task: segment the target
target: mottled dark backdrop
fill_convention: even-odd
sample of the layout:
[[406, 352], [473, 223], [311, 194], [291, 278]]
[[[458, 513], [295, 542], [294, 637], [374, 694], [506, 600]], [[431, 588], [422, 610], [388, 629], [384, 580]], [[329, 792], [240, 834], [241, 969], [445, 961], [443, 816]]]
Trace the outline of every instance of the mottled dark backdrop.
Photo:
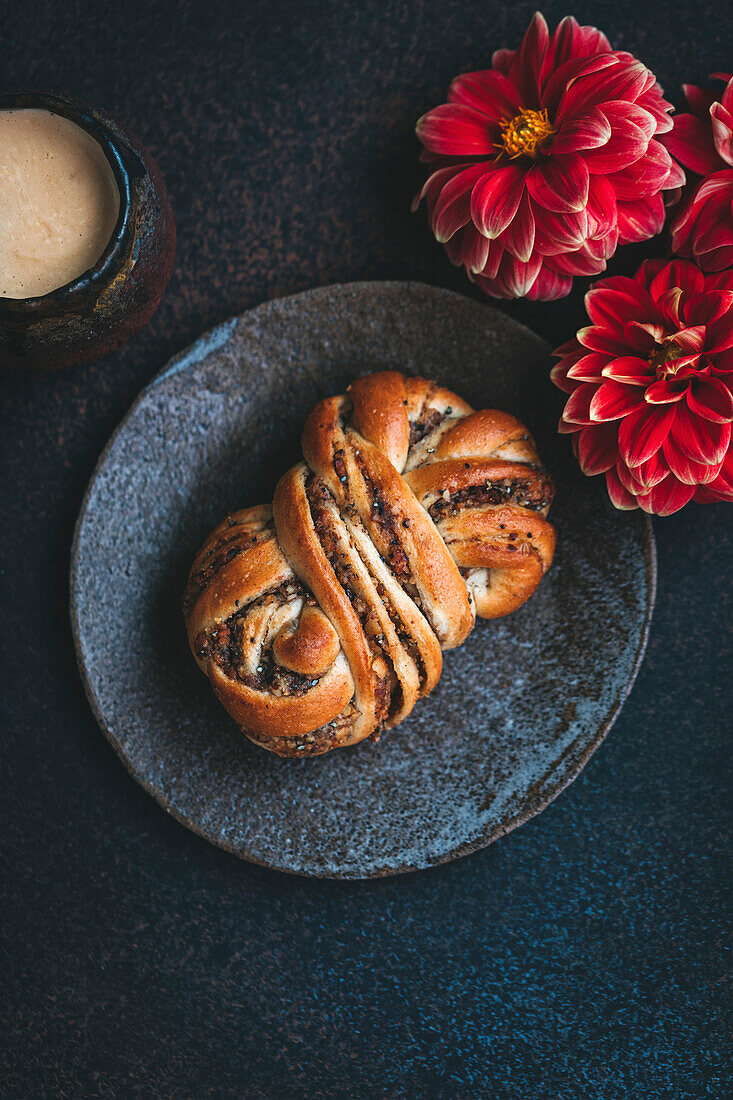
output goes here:
[[[2, 0], [0, 81], [5, 88], [48, 88], [87, 97], [121, 119], [153, 149], [169, 182], [180, 228], [177, 270], [160, 311], [147, 331], [113, 357], [54, 377], [2, 376], [3, 739], [0, 765], [3, 866], [0, 1092], [7, 1097], [305, 1097], [668, 1098], [725, 1096], [728, 1060], [725, 971], [730, 836], [728, 750], [731, 723], [730, 508], [696, 507], [656, 524], [661, 584], [649, 651], [635, 688], [610, 738], [579, 779], [547, 812], [489, 850], [436, 870], [395, 880], [347, 885], [292, 879], [239, 863], [175, 825], [128, 777], [94, 723], [77, 678], [67, 620], [67, 570], [73, 520], [96, 457], [133, 397], [169, 357], [214, 323], [265, 299], [326, 282], [379, 277], [416, 279], [473, 293], [407, 207], [421, 177], [412, 125], [459, 70], [485, 66], [494, 47], [516, 43], [535, 5], [473, 0], [121, 2]], [[578, 3], [575, 13], [648, 62], [678, 104], [679, 84], [731, 66], [731, 8], [717, 1]], [[504, 306], [555, 344], [565, 339], [582, 316], [582, 287], [565, 303]], [[626, 249], [612, 270], [629, 271], [646, 249]], [[552, 22], [568, 11], [554, 0], [544, 8]]]

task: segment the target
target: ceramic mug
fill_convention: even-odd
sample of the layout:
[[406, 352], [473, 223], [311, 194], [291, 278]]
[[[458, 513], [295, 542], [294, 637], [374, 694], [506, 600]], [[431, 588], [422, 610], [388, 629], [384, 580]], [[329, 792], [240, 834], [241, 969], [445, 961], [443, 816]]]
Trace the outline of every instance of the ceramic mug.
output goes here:
[[117, 222], [106, 248], [94, 266], [69, 283], [42, 296], [19, 299], [0, 297], [0, 365], [55, 368], [91, 360], [109, 352], [145, 326], [156, 311], [173, 270], [176, 240], [175, 224], [168, 194], [158, 165], [136, 140], [102, 112], [74, 98], [43, 93], [0, 94], [0, 108], [38, 108], [62, 115], [85, 130], [99, 143], [110, 164], [119, 191], [120, 205]]

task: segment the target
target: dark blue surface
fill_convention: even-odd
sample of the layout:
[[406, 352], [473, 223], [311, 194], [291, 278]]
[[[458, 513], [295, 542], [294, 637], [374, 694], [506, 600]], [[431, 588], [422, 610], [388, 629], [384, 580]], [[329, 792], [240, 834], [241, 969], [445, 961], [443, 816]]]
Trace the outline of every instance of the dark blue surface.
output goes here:
[[[485, 64], [494, 46], [516, 44], [534, 6], [462, 2], [264, 3], [48, 4], [2, 3], [5, 86], [47, 87], [92, 99], [137, 132], [157, 156], [171, 188], [180, 234], [178, 270], [153, 324], [126, 348], [99, 363], [55, 376], [3, 376], [3, 558], [2, 949], [0, 1013], [3, 1097], [318, 1097], [661, 1098], [725, 1096], [730, 1064], [726, 931], [729, 926], [731, 659], [730, 604], [731, 508], [694, 506], [655, 525], [659, 555], [659, 595], [647, 658], [614, 732], [578, 780], [545, 813], [486, 851], [427, 873], [351, 886], [292, 879], [239, 863], [175, 825], [128, 777], [95, 725], [77, 677], [67, 619], [67, 572], [72, 524], [88, 477], [107, 436], [143, 383], [203, 329], [266, 298], [325, 282], [362, 278], [413, 278], [473, 293], [407, 207], [421, 177], [412, 125], [458, 71]], [[730, 66], [731, 13], [718, 3], [650, 5], [623, 0], [574, 9], [651, 65], [678, 104], [678, 84]], [[583, 281], [564, 304], [510, 304], [507, 311], [558, 344], [582, 322]], [[628, 271], [657, 245], [620, 252], [611, 270]], [[568, 9], [554, 2], [543, 8], [552, 22]]]

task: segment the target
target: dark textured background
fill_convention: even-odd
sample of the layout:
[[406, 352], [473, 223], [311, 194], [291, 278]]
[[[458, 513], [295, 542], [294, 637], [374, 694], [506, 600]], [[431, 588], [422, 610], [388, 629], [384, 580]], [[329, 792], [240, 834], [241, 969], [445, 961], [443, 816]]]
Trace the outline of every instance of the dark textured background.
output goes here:
[[[171, 2], [2, 0], [2, 82], [6, 88], [46, 88], [81, 95], [108, 110], [148, 143], [167, 177], [177, 215], [180, 242], [176, 273], [155, 321], [125, 349], [94, 365], [49, 377], [1, 376], [3, 684], [2, 841], [1, 1094], [12, 1097], [506, 1097], [513, 1098], [723, 1097], [728, 1076], [726, 956], [730, 830], [727, 748], [731, 727], [730, 508], [694, 506], [657, 524], [660, 586], [649, 651], [635, 688], [608, 742], [572, 787], [544, 814], [485, 852], [435, 870], [394, 880], [347, 885], [292, 879], [239, 863], [176, 825], [130, 780], [93, 722], [76, 673], [67, 618], [67, 571], [72, 524], [87, 480], [106, 438], [140, 387], [203, 329], [262, 300], [322, 283], [365, 278], [411, 278], [474, 293], [407, 206], [422, 177], [411, 127], [458, 71], [486, 65], [494, 46], [517, 44], [534, 4], [499, 5], [488, 0]], [[679, 84], [731, 66], [731, 10], [716, 1], [578, 3], [574, 12], [647, 61], [679, 104]], [[557, 344], [582, 321], [582, 281], [571, 299], [551, 305], [515, 303], [504, 308]], [[657, 244], [620, 253], [611, 270], [627, 271]], [[552, 22], [568, 10], [554, 1], [543, 9]]]

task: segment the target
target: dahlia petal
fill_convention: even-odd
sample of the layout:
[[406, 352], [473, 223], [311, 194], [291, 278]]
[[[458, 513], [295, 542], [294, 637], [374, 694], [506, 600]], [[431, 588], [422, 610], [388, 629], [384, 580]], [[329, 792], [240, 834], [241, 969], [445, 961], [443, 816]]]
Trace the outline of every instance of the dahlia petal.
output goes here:
[[[631, 98], [637, 103], [640, 97], [650, 95], [656, 95], [662, 100], [662, 90], [653, 73], [647, 69], [646, 71], [644, 84], [640, 92]], [[627, 52], [619, 51], [619, 55], [631, 61], [635, 60], [632, 54]]]
[[656, 119], [656, 135], [667, 134], [673, 127], [673, 119], [669, 116], [673, 106], [663, 98], [660, 87], [656, 83], [653, 87], [641, 93], [636, 99], [636, 103], [647, 111]]
[[508, 75], [509, 79], [517, 88], [524, 104], [539, 103], [540, 97], [540, 74], [549, 43], [549, 30], [544, 17], [540, 12], [536, 12], [512, 60]]
[[[673, 190], [677, 191], [683, 187], [687, 181], [686, 175], [683, 169], [676, 160], [672, 159], [669, 175], [663, 186], [662, 190]], [[666, 196], [671, 206], [679, 199], [679, 195]]]
[[[733, 328], [733, 290], [715, 290], [705, 281], [705, 288], [703, 293], [694, 295], [685, 302], [685, 317], [690, 324], [704, 324], [705, 327], [729, 313], [730, 317], [728, 322]], [[705, 343], [710, 344], [710, 336]]]
[[413, 200], [411, 207], [412, 212], [416, 211], [422, 199], [426, 197], [429, 218], [431, 219], [435, 204], [442, 189], [448, 181], [467, 168], [467, 164], [458, 164], [445, 167], [432, 172], [428, 177], [422, 187]]
[[[687, 204], [677, 216], [671, 227], [673, 250], [686, 256], [692, 255], [705, 270], [718, 270], [726, 265], [733, 250], [733, 171], [725, 170], [710, 176], [700, 183]], [[723, 245], [709, 254], [701, 244], [701, 240], [711, 228], [716, 233], [722, 226], [726, 226], [722, 239]]]
[[712, 272], [721, 270], [733, 265], [733, 241], [731, 244], [700, 255], [696, 255], [697, 260], [702, 268], [707, 272]]
[[547, 301], [555, 300], [564, 297], [570, 292], [572, 285], [572, 278], [558, 273], [543, 265], [530, 289], [525, 296], [528, 300]]
[[597, 326], [590, 325], [578, 330], [577, 338], [581, 345], [591, 351], [601, 352], [615, 357], [624, 355], [628, 353], [628, 348], [622, 337], [611, 331], [607, 331]]
[[677, 448], [669, 438], [663, 444], [664, 455], [671, 472], [683, 483], [695, 486], [708, 483], [716, 478], [722, 466], [722, 462], [713, 464], [700, 463], [692, 459]]
[[640, 284], [649, 290], [653, 281], [656, 276], [670, 262], [663, 258], [652, 258], [642, 262], [633, 277], [634, 281]]
[[730, 442], [731, 432], [731, 423], [717, 424], [692, 414], [684, 403], [676, 407], [677, 415], [672, 423], [671, 438], [676, 447], [693, 460], [709, 464], [720, 462], [723, 458]]
[[582, 472], [588, 476], [604, 473], [615, 465], [618, 453], [616, 424], [610, 423], [582, 429], [575, 438], [577, 442], [577, 456]]
[[612, 503], [617, 509], [624, 510], [632, 510], [639, 507], [636, 497], [625, 488], [621, 483], [616, 468], [611, 468], [606, 473], [606, 481], [609, 497]]
[[677, 408], [674, 404], [654, 407], [647, 406], [629, 414], [622, 422], [619, 429], [619, 446], [621, 457], [629, 467], [637, 466], [650, 458], [658, 450], [675, 418]]
[[596, 390], [589, 407], [589, 414], [592, 421], [597, 422], [603, 422], [621, 419], [631, 411], [638, 408], [640, 404], [640, 395], [637, 387], [629, 385], [611, 379], [603, 382]]
[[471, 223], [468, 223], [457, 231], [450, 239], [446, 241], [444, 247], [450, 262], [457, 266], [463, 266], [465, 261], [466, 256], [473, 248], [473, 242], [476, 237], [481, 240], [485, 240], [475, 229]]
[[729, 291], [733, 293], [733, 270], [730, 270], [706, 276], [706, 287], [715, 290]]
[[693, 352], [688, 355], [681, 355], [673, 362], [676, 369], [676, 377], [680, 382], [687, 378], [699, 376], [700, 372], [706, 368], [706, 364], [700, 352]]
[[618, 217], [619, 239], [624, 244], [642, 241], [658, 234], [663, 228], [665, 216], [664, 205], [661, 195], [657, 195], [631, 202], [618, 202]]
[[502, 73], [490, 69], [461, 74], [452, 83], [448, 92], [448, 98], [450, 102], [463, 104], [476, 110], [493, 119], [512, 118], [522, 107], [521, 100], [516, 88]]
[[515, 298], [527, 296], [532, 289], [542, 267], [542, 257], [533, 255], [527, 263], [518, 260], [508, 252], [503, 251], [501, 262], [494, 278], [487, 278], [482, 273], [471, 277], [484, 292], [493, 297], [508, 298]]
[[[726, 351], [733, 347], [733, 312], [726, 312], [709, 323], [706, 328], [706, 349], [709, 353]], [[733, 295], [725, 294], [720, 297], [733, 300]]]
[[492, 68], [505, 75], [507, 74], [509, 70], [516, 51], [511, 49], [501, 48], [492, 53]]
[[716, 353], [714, 359], [710, 362], [711, 374], [715, 376], [722, 376], [723, 380], [728, 384], [732, 384], [733, 380], [729, 379], [728, 375], [733, 374], [733, 349], [726, 350], [728, 351]]
[[694, 247], [696, 255], [709, 254], [729, 245], [733, 239], [733, 235], [731, 231], [731, 219], [718, 221], [719, 211], [715, 210], [711, 202], [701, 213], [695, 228], [695, 238]]
[[552, 155], [576, 152], [583, 150], [604, 146], [611, 136], [611, 125], [603, 112], [594, 107], [563, 122], [554, 140], [546, 151]]
[[481, 271], [489, 264], [491, 242], [477, 231], [470, 221], [455, 233], [445, 244], [445, 249], [449, 259], [455, 266], [465, 266], [468, 272]]
[[576, 381], [568, 379], [566, 368], [564, 363], [558, 363], [551, 368], [550, 374], [550, 378], [554, 385], [564, 392], [570, 394], [579, 386]]
[[670, 229], [672, 239], [671, 243], [673, 251], [680, 255], [688, 256], [690, 249], [690, 238], [699, 210], [696, 200], [696, 192], [693, 192], [689, 199], [681, 205], [675, 214]]
[[416, 126], [416, 132], [419, 139], [430, 151], [444, 155], [470, 156], [481, 155], [495, 156], [494, 140], [498, 135], [498, 126], [494, 134], [491, 121], [485, 115], [470, 107], [461, 104], [453, 103], [438, 106], [420, 118]]
[[583, 157], [576, 153], [571, 153], [551, 158], [542, 164], [535, 164], [527, 174], [526, 182], [532, 196], [539, 205], [553, 212], [560, 213], [568, 213], [580, 211], [585, 207], [588, 197], [588, 169]]
[[685, 323], [679, 314], [683, 296], [682, 288], [675, 286], [667, 290], [657, 299], [656, 306], [666, 322], [675, 329], [679, 329]]
[[535, 223], [535, 248], [544, 256], [552, 256], [568, 251], [575, 251], [583, 245], [588, 235], [588, 217], [585, 210], [570, 214], [553, 213], [540, 206], [532, 198], [533, 211]]
[[523, 192], [524, 169], [518, 164], [509, 164], [485, 175], [475, 186], [471, 195], [471, 217], [478, 231], [490, 239], [495, 239], [509, 224], [517, 212]]
[[574, 276], [593, 275], [598, 274], [604, 270], [606, 265], [605, 260], [604, 249], [599, 256], [593, 248], [598, 243], [588, 239], [580, 249], [571, 252], [558, 254], [546, 257], [546, 262], [548, 267], [562, 274]]
[[571, 394], [578, 387], [579, 383], [573, 380], [568, 379], [564, 363], [559, 363], [550, 368], [550, 379], [555, 386], [567, 394]]
[[564, 424], [590, 426], [592, 422], [590, 415], [590, 405], [595, 393], [595, 386], [591, 384], [583, 384], [573, 391], [568, 400], [563, 411], [562, 418]]
[[541, 87], [556, 72], [559, 67], [572, 60], [578, 60], [598, 54], [610, 52], [610, 44], [604, 35], [594, 27], [580, 26], [574, 17], [566, 16], [560, 22], [552, 34], [540, 76]]
[[656, 194], [669, 177], [673, 162], [667, 150], [657, 141], [650, 141], [645, 155], [632, 164], [613, 173], [608, 181], [613, 185], [617, 198], [622, 201], [633, 201], [646, 196]]
[[644, 489], [648, 490], [654, 487], [662, 481], [670, 473], [669, 468], [664, 458], [663, 450], [661, 449], [650, 458], [633, 469], [633, 475], [635, 479]]
[[618, 219], [617, 199], [613, 185], [606, 177], [598, 175], [589, 176], [589, 189], [587, 202], [588, 232], [589, 237], [604, 237], [616, 228]]
[[485, 165], [480, 164], [469, 167], [455, 176], [444, 185], [435, 201], [431, 222], [434, 235], [440, 243], [446, 243], [456, 232], [470, 221], [470, 205], [471, 193], [477, 181], [485, 173]]
[[678, 480], [673, 474], [669, 474], [662, 482], [651, 490], [647, 500], [640, 499], [640, 505], [644, 510], [656, 515], [665, 516], [672, 514], [682, 508], [691, 500], [695, 490], [694, 486], [687, 485]]
[[492, 279], [496, 277], [505, 251], [497, 241], [489, 241], [489, 251], [486, 262], [479, 272], [484, 277], [488, 279]]
[[584, 304], [589, 317], [593, 324], [618, 329], [623, 327], [627, 320], [636, 319], [640, 321], [656, 314], [655, 306], [648, 294], [640, 289], [633, 279], [623, 279], [623, 286], [614, 290], [598, 282], [585, 295]]
[[693, 251], [696, 262], [706, 271], [717, 271], [726, 264], [733, 250], [733, 209], [726, 222], [711, 227], [703, 233], [699, 231], [700, 220], [694, 231]]
[[647, 389], [644, 396], [645, 401], [649, 404], [656, 405], [666, 405], [680, 401], [684, 398], [688, 388], [689, 383], [682, 379], [683, 384], [674, 384], [677, 380], [662, 379], [652, 383]]
[[606, 356], [600, 353], [591, 352], [580, 356], [575, 363], [568, 367], [565, 362], [567, 377], [574, 380], [600, 383], [602, 379], [602, 371], [607, 360]]
[[609, 361], [602, 371], [603, 377], [635, 386], [648, 386], [653, 376], [648, 363], [644, 360], [634, 356], [622, 356]]
[[702, 488], [698, 488], [694, 500], [704, 503], [708, 503], [724, 501], [733, 501], [733, 448], [727, 453], [716, 478]]
[[656, 120], [652, 114], [637, 103], [626, 99], [603, 100], [601, 109], [612, 127], [612, 142], [619, 132], [631, 133], [631, 127], [641, 132], [645, 145], [649, 143], [655, 135], [657, 128]]
[[608, 276], [601, 280], [596, 281], [592, 286], [592, 290], [601, 288], [624, 293], [638, 294], [641, 285], [637, 272], [633, 277], [625, 276]]
[[631, 348], [643, 353], [643, 357], [648, 357], [655, 345], [662, 342], [665, 332], [662, 326], [654, 323], [630, 321], [623, 326], [623, 337], [626, 343], [626, 354]]
[[733, 116], [721, 103], [714, 103], [710, 109], [710, 116], [712, 124], [713, 139], [718, 156], [727, 164], [733, 166]]
[[697, 503], [712, 503], [733, 502], [733, 490], [726, 495], [717, 491], [717, 483], [709, 485], [702, 485], [697, 487], [693, 500]]
[[592, 74], [617, 65], [618, 60], [615, 54], [607, 53], [593, 56], [574, 57], [559, 65], [546, 81], [542, 94], [542, 101], [558, 127], [565, 119], [586, 110], [582, 104], [568, 102], [568, 93], [580, 77], [589, 78]]
[[618, 231], [615, 227], [608, 233], [602, 236], [589, 237], [582, 249], [590, 259], [596, 262], [597, 266], [588, 269], [588, 273], [602, 271], [605, 267], [605, 261], [613, 256], [617, 248], [619, 239]]
[[510, 297], [524, 297], [531, 289], [542, 267], [541, 257], [533, 256], [528, 262], [523, 262], [505, 252], [500, 269], [499, 275], [502, 279]]
[[[704, 120], [708, 118], [710, 106], [715, 102], [715, 97], [713, 93], [705, 89], [693, 85], [683, 84], [682, 89], [691, 111], [695, 115]], [[677, 115], [676, 119], [683, 116]]]
[[649, 291], [653, 299], [657, 299], [673, 288], [679, 288], [687, 295], [693, 295], [702, 293], [705, 283], [703, 274], [695, 265], [685, 260], [673, 260], [669, 262], [662, 261], [663, 265], [659, 271], [654, 275], [650, 283]]
[[702, 352], [707, 327], [698, 325], [681, 328], [671, 337], [666, 338], [664, 342], [668, 343], [672, 342], [680, 347], [688, 354]]
[[635, 477], [636, 470], [630, 471], [623, 461], [619, 459], [616, 465], [616, 473], [623, 487], [636, 498], [642, 496], [647, 489], [646, 486]]
[[733, 420], [733, 395], [730, 390], [721, 380], [713, 378], [702, 378], [692, 384], [687, 393], [687, 404], [691, 412], [707, 420], [717, 423], [725, 423]]
[[686, 167], [703, 176], [716, 171], [721, 167], [719, 157], [715, 147], [709, 123], [690, 114], [680, 114], [673, 117], [673, 129], [663, 137], [664, 144], [671, 154]]
[[608, 100], [625, 100], [634, 101], [646, 87], [648, 70], [638, 60], [627, 61], [620, 53], [608, 55], [608, 65], [594, 69], [590, 65], [587, 73], [576, 78], [567, 89], [562, 101], [558, 114], [563, 117], [587, 107], [601, 105]]
[[535, 223], [529, 194], [525, 191], [515, 215], [501, 235], [500, 244], [518, 259], [524, 262], [528, 261], [533, 252], [535, 241]]
[[606, 174], [613, 173], [630, 165], [643, 157], [647, 147], [647, 143], [638, 127], [629, 126], [625, 131], [615, 133], [609, 142], [601, 148], [591, 149], [584, 151], [584, 159], [590, 174]]
[[580, 41], [575, 47], [574, 56], [584, 55], [590, 57], [600, 53], [607, 53], [611, 51], [610, 42], [604, 33], [594, 26], [590, 25], [582, 25], [578, 28]]
[[[493, 242], [486, 238], [475, 230], [471, 234], [471, 241], [464, 253], [463, 261], [468, 271], [473, 272], [480, 272], [485, 270], [490, 263], [490, 253]], [[500, 256], [496, 258], [497, 267], [500, 260]]]

